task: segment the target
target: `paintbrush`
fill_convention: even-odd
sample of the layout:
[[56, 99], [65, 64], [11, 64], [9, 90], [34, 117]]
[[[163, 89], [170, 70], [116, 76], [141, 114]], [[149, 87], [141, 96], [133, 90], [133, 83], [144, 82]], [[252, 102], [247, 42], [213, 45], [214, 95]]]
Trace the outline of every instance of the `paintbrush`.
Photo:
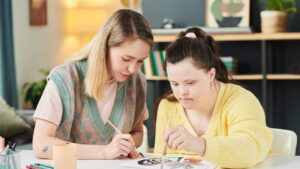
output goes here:
[[[111, 122], [108, 118], [107, 122], [118, 134], [122, 134], [122, 132]], [[136, 147], [134, 145], [133, 149], [134, 147], [134, 151], [138, 152]], [[140, 153], [138, 153], [139, 156], [138, 157], [142, 156], [142, 157], [144, 156]]]
[[[167, 141], [166, 141], [164, 149], [162, 154], [161, 161], [161, 169], [163, 169], [165, 161], [167, 151], [168, 145], [168, 138]], [[170, 126], [170, 123], [173, 112], [171, 112], [169, 118], [168, 117], [167, 128], [171, 127]]]
[[108, 118], [107, 122], [118, 134], [122, 134], [122, 132], [111, 122]]

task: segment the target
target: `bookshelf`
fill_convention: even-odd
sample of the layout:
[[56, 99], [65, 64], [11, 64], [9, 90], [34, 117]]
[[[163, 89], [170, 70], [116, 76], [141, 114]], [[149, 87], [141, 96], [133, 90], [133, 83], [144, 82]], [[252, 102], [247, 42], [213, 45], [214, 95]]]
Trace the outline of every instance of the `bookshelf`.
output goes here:
[[[257, 33], [250, 33], [228, 34], [211, 34], [214, 38], [215, 40], [219, 42], [226, 41], [262, 41], [263, 43], [267, 41], [272, 41], [293, 40], [300, 40], [300, 33], [286, 32], [288, 33], [275, 33], [271, 34]], [[264, 80], [262, 79], [271, 80], [300, 80], [300, 75], [290, 74], [268, 74], [263, 70], [262, 74], [239, 75], [233, 75], [234, 80]], [[173, 34], [169, 34], [163, 35], [159, 34], [161, 35], [154, 35], [154, 39], [155, 43], [164, 43], [162, 42], [168, 43], [174, 40], [175, 40], [177, 35]], [[148, 80], [158, 80], [156, 81], [163, 80], [167, 80], [167, 78], [166, 77], [158, 76], [146, 76], [147, 81]], [[263, 49], [262, 50], [263, 59], [267, 54], [265, 50], [266, 47], [265, 44], [262, 44]], [[266, 75], [265, 77], [263, 76]]]

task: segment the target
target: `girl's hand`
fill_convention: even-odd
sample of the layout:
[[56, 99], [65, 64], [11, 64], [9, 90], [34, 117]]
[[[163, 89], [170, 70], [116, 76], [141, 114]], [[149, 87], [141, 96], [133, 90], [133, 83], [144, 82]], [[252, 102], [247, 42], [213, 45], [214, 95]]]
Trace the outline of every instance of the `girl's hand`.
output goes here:
[[205, 150], [205, 139], [201, 137], [196, 137], [192, 135], [182, 126], [177, 126], [177, 127], [166, 129], [163, 135], [163, 138], [166, 143], [167, 143], [169, 148], [178, 150], [182, 150], [186, 151], [195, 152], [199, 154], [199, 155], [203, 155]]
[[106, 146], [105, 151], [105, 155], [106, 159], [113, 159], [121, 157], [127, 157], [131, 151], [132, 152], [134, 149], [134, 144], [135, 144], [133, 140], [131, 135], [129, 134], [117, 134], [110, 143]]

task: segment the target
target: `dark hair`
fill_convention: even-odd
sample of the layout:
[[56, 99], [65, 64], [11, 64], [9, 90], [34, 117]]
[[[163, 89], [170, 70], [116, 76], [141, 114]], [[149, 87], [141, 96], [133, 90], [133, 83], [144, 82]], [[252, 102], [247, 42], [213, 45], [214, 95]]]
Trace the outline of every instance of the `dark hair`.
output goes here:
[[[166, 52], [166, 57], [165, 68], [167, 63], [175, 64], [187, 58], [192, 58], [196, 67], [200, 69], [204, 69], [208, 71], [212, 68], [216, 68], [216, 74], [215, 78], [219, 81], [224, 82], [222, 83], [227, 83], [231, 82], [228, 71], [225, 65], [220, 58], [218, 51], [218, 47], [216, 42], [211, 36], [206, 34], [204, 31], [199, 28], [194, 27], [190, 28], [183, 32], [180, 32], [179, 37], [167, 47]], [[185, 37], [189, 33], [193, 33], [197, 37]]]
[[[180, 33], [177, 39], [168, 46], [166, 50], [166, 61], [164, 65], [166, 69], [167, 63], [175, 64], [187, 58], [192, 58], [194, 62], [194, 65], [200, 69], [204, 69], [208, 71], [212, 68], [216, 68], [216, 74], [215, 79], [224, 83], [236, 83], [232, 78], [227, 69], [225, 65], [220, 58], [218, 51], [218, 46], [215, 40], [211, 36], [206, 34], [204, 31], [199, 28], [194, 27], [188, 29], [185, 31]], [[162, 96], [161, 100], [166, 99], [171, 102], [178, 102], [171, 90]], [[193, 33], [196, 37], [185, 37], [189, 33]]]

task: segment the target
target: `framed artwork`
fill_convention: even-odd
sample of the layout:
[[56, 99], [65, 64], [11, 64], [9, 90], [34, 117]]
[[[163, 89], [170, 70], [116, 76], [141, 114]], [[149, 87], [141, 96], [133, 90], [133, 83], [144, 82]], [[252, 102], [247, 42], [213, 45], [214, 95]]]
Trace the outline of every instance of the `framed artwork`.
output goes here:
[[47, 25], [47, 0], [29, 0], [29, 4], [30, 20], [30, 25], [35, 26], [40, 26]]
[[250, 0], [206, 0], [206, 26], [211, 27], [249, 27], [250, 9]]

